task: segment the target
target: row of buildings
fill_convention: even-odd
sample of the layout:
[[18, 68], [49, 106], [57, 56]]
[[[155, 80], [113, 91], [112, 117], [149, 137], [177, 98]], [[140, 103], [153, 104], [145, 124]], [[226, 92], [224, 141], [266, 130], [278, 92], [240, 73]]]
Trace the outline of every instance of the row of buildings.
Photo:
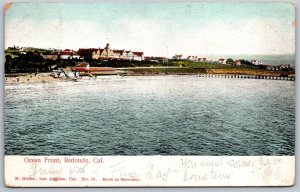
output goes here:
[[134, 52], [130, 50], [128, 51], [124, 50], [126, 49], [120, 50], [116, 49], [111, 49], [109, 43], [107, 43], [105, 47], [103, 49], [99, 48], [81, 48], [77, 51], [66, 49], [62, 51], [57, 52], [53, 52], [49, 54], [41, 54], [42, 57], [46, 59], [50, 59], [55, 60], [59, 58], [62, 59], [86, 59], [105, 60], [113, 59], [120, 60], [129, 60], [140, 61], [144, 60], [144, 53], [142, 52]]
[[[196, 62], [205, 62], [219, 64], [228, 64], [228, 59], [222, 58], [217, 59], [219, 60], [209, 60], [205, 57], [191, 56], [187, 56], [185, 59], [182, 54], [175, 54], [172, 58], [172, 59], [177, 60], [186, 60]], [[229, 62], [231, 63], [230, 64], [238, 65], [242, 65], [241, 64], [240, 60], [233, 60]]]
[[[48, 49], [46, 50], [27, 47], [26, 48], [22, 47], [10, 47], [6, 50], [6, 54], [11, 54], [12, 57], [16, 57], [21, 54], [25, 54], [29, 51], [33, 52], [33, 54], [42, 56], [45, 59], [55, 60], [59, 59], [66, 60], [70, 59], [87, 60], [93, 59], [94, 60], [116, 60], [139, 61], [147, 61], [160, 63], [167, 63], [169, 59], [165, 57], [144, 56], [144, 52], [140, 52], [122, 49], [111, 49], [110, 45], [108, 42], [104, 48], [81, 48], [77, 51], [72, 50], [68, 49], [63, 50], [53, 49]], [[219, 58], [214, 60], [210, 60], [206, 57], [192, 56], [183, 57], [183, 54], [176, 54], [171, 58], [174, 60], [184, 60], [196, 62], [203, 62], [215, 64], [220, 64], [241, 65], [243, 60], [238, 59], [224, 58]], [[281, 68], [275, 67], [270, 67], [257, 60], [246, 60], [247, 63], [258, 66], [264, 65], [272, 70], [279, 70], [289, 68], [285, 66], [281, 66]]]
[[[219, 58], [216, 60], [209, 60], [205, 57], [191, 56], [187, 56], [185, 59], [182, 54], [175, 54], [172, 58], [172, 59], [177, 60], [186, 60], [196, 62], [205, 62], [219, 64], [226, 64], [241, 65], [241, 60], [239, 59], [234, 60], [230, 58], [224, 59], [226, 58]], [[264, 64], [260, 61], [256, 60], [250, 60], [252, 61], [248, 61], [253, 65], [262, 65]]]

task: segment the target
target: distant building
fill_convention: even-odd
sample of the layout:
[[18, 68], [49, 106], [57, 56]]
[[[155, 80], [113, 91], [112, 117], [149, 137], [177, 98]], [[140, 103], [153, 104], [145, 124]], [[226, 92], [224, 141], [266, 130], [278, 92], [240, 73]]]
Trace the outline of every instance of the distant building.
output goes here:
[[93, 59], [97, 60], [99, 59], [104, 60], [108, 59], [127, 60], [135, 60], [140, 61], [144, 60], [144, 53], [142, 52], [135, 52], [116, 49], [116, 50], [111, 49], [110, 45], [111, 44], [107, 43], [104, 49], [98, 48], [92, 48], [84, 49], [82, 48], [78, 50], [78, 54], [82, 57], [89, 59]]
[[133, 60], [140, 61], [144, 60], [144, 53], [142, 52], [132, 52], [133, 54]]
[[13, 46], [15, 47], [8, 47], [7, 50], [18, 50], [20, 48]]
[[111, 67], [90, 67], [89, 63], [85, 62], [81, 62], [71, 69], [73, 70], [80, 73], [80, 74], [84, 74], [101, 75], [114, 75], [118, 74], [116, 70]]
[[145, 61], [156, 62], [156, 63], [160, 62], [164, 63], [168, 62], [168, 58], [164, 57], [158, 57], [150, 56], [146, 56], [144, 57]]
[[99, 59], [104, 50], [105, 49], [92, 49], [92, 50], [91, 54], [92, 52], [91, 57], [93, 59], [97, 59], [95, 60]]
[[111, 48], [110, 50], [110, 45], [111, 44], [107, 43], [104, 49], [99, 49], [100, 54], [99, 58], [102, 59], [108, 59], [117, 58], [117, 54], [116, 56]]
[[57, 60], [58, 58], [58, 52], [53, 52], [49, 54], [42, 53], [41, 55], [44, 59]]
[[198, 57], [196, 56], [189, 56], [188, 55], [187, 60], [192, 61], [197, 61], [198, 59]]
[[79, 59], [81, 58], [80, 55], [79, 55], [74, 51], [68, 49], [64, 49], [66, 50], [59, 52], [58, 57], [61, 59]]
[[226, 60], [224, 58], [220, 58], [217, 62], [220, 64], [226, 64]]
[[134, 55], [132, 51], [130, 50], [128, 51], [126, 51], [126, 58], [130, 60], [133, 60]]
[[239, 60], [234, 60], [233, 63], [235, 65], [239, 65], [237, 66], [241, 65], [241, 61]]
[[198, 58], [198, 60], [196, 61], [201, 62], [206, 62], [206, 59], [208, 58]]
[[97, 54], [98, 49], [94, 48], [90, 48], [84, 49], [86, 48], [80, 48], [77, 52], [78, 55], [79, 53], [80, 57], [87, 59], [92, 59], [93, 57], [93, 55]]
[[251, 60], [251, 63], [254, 65], [262, 65], [263, 63], [257, 60]]
[[114, 57], [122, 59], [127, 59], [127, 54], [125, 50], [114, 50], [113, 49]]
[[79, 63], [73, 68], [72, 69], [79, 72], [88, 72], [90, 70], [90, 66], [89, 63], [85, 62], [81, 62]]
[[159, 61], [164, 63], [168, 62], [168, 58], [164, 57], [161, 57], [160, 56]]
[[181, 60], [182, 58], [182, 54], [175, 54], [173, 57], [173, 59], [177, 60]]

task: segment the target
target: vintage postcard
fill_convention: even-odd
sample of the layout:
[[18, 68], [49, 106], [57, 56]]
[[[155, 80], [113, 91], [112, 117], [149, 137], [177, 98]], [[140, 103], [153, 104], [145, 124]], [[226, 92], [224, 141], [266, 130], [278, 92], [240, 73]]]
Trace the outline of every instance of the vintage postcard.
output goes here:
[[293, 186], [295, 178], [295, 5], [287, 2], [140, 2], [57, 3], [5, 3], [5, 87], [4, 91], [5, 137], [5, 184], [9, 187], [59, 187], [178, 186]]

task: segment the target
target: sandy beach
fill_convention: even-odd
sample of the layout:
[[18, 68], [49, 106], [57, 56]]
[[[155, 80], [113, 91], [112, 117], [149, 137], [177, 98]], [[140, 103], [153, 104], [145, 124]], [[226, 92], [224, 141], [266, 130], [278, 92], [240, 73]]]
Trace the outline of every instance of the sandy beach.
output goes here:
[[59, 78], [55, 78], [51, 76], [50, 77], [50, 73], [42, 73], [35, 75], [36, 74], [29, 75], [31, 74], [25, 75], [17, 75], [13, 76], [5, 77], [5, 84], [25, 83], [43, 83], [51, 81], [60, 81], [63, 79]]
[[[48, 73], [40, 73], [36, 75], [34, 74], [6, 74], [5, 79], [5, 84], [31, 83], [42, 83], [54, 81], [66, 81], [71, 79], [59, 78], [55, 78]], [[257, 76], [261, 76], [280, 77], [281, 73], [277, 71], [256, 70], [246, 69], [207, 69], [205, 74], [210, 75], [244, 75]], [[150, 76], [165, 75], [167, 75], [163, 73], [161, 74], [154, 73], [150, 73], [153, 71], [149, 71], [149, 73], [143, 73], [139, 71], [138, 71], [125, 75], [134, 76]], [[295, 78], [295, 73], [292, 72], [288, 73], [288, 77]], [[198, 75], [203, 73], [183, 73], [186, 75]], [[82, 79], [93, 79], [92, 77], [86, 76], [82, 76]], [[178, 73], [171, 73], [174, 75], [181, 75]]]
[[[10, 74], [5, 76], [5, 84], [12, 84], [29, 83], [43, 83], [55, 81], [69, 81], [73, 79], [67, 78], [55, 78], [48, 73], [40, 73], [36, 75], [34, 74]], [[86, 76], [85, 74], [85, 76], [81, 76], [80, 79], [87, 80], [95, 79], [95, 77]]]

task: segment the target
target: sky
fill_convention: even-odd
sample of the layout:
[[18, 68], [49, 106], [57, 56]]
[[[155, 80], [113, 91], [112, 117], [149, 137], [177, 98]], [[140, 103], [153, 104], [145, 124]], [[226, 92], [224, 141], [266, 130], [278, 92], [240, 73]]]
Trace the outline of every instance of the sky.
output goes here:
[[15, 3], [7, 7], [5, 14], [5, 48], [12, 46], [67, 49], [90, 48], [102, 48], [109, 42], [112, 49], [123, 49], [135, 51], [143, 51], [146, 56], [165, 56], [170, 57], [175, 54], [204, 56], [209, 54], [224, 55], [264, 55], [295, 54], [295, 6], [290, 3], [247, 3], [243, 2], [235, 3], [200, 2], [146, 3], [123, 2], [117, 3], [76, 3]]

